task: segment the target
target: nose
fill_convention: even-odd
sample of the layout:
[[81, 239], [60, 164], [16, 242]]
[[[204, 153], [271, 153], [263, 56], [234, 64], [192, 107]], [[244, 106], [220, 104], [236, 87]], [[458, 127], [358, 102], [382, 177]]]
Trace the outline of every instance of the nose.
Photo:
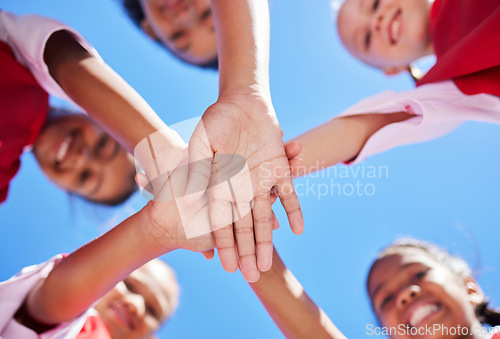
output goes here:
[[412, 286], [408, 286], [401, 290], [397, 297], [397, 300], [396, 300], [398, 308], [402, 308], [412, 301], [414, 299], [419, 295], [421, 290], [419, 286], [417, 285], [410, 285]]
[[129, 311], [130, 311], [134, 318], [134, 322], [136, 322], [144, 316], [146, 309], [144, 298], [139, 294], [132, 293], [128, 293], [125, 298], [125, 304]]
[[74, 152], [74, 155], [71, 162], [72, 163], [72, 167], [76, 170], [81, 170], [90, 165], [95, 161], [97, 160], [94, 154], [93, 153], [86, 145], [82, 144], [83, 145], [79, 145], [78, 149]]
[[174, 23], [179, 26], [184, 27], [186, 28], [191, 27], [196, 23], [197, 14], [197, 10], [193, 6], [189, 5], [177, 11], [173, 16]]
[[372, 32], [380, 32], [381, 28], [382, 21], [383, 19], [383, 14], [379, 11], [375, 11], [377, 12], [373, 13], [370, 19], [370, 28]]

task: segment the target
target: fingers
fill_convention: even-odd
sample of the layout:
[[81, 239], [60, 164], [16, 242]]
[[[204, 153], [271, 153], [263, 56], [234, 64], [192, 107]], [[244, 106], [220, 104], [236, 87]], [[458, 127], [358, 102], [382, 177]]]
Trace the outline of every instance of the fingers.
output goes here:
[[212, 170], [212, 166], [213, 152], [210, 146], [202, 121], [201, 120], [195, 129], [189, 143], [188, 150], [188, 159], [189, 157], [187, 184], [184, 197], [183, 198], [186, 203], [192, 203], [201, 198], [201, 197], [208, 186]]
[[280, 225], [279, 226], [279, 222], [274, 212], [272, 213], [273, 223], [273, 231], [278, 229]]
[[233, 204], [233, 213], [235, 221], [234, 226], [235, 237], [239, 259], [239, 267], [245, 279], [250, 282], [254, 282], [258, 280], [260, 276], [260, 273], [257, 267], [256, 251], [255, 247], [254, 228], [252, 214], [250, 213], [250, 202], [245, 203], [241, 203], [248, 206], [242, 206], [237, 203]]
[[202, 255], [208, 260], [214, 259], [213, 258], [215, 254], [213, 249], [212, 249], [210, 250], [209, 250], [202, 252]]
[[266, 271], [270, 269], [272, 264], [272, 248], [273, 250], [272, 241], [273, 219], [273, 213], [271, 209], [271, 196], [268, 194], [264, 194], [254, 199], [254, 206], [252, 211], [253, 215], [253, 224], [255, 232], [255, 237], [257, 261], [257, 266], [260, 271]]
[[282, 205], [286, 211], [290, 226], [294, 234], [301, 234], [304, 228], [304, 224], [303, 217], [301, 209], [291, 178], [288, 177], [276, 185], [276, 190], [280, 199]]
[[286, 155], [289, 160], [294, 158], [298, 156], [301, 153], [302, 149], [302, 144], [296, 141], [292, 141], [287, 143], [284, 145]]
[[149, 180], [145, 174], [141, 172], [140, 172], [136, 174], [135, 179], [136, 184], [140, 187], [141, 190], [145, 190], [150, 194], [152, 195], [154, 193]]
[[296, 178], [302, 176], [300, 175], [304, 173], [303, 166], [303, 160], [300, 158], [294, 158], [290, 160], [289, 159], [289, 164], [291, 172], [292, 178]]
[[[210, 202], [209, 206], [210, 214], [210, 220], [212, 227], [213, 235], [221, 263], [224, 269], [228, 272], [235, 272], [238, 267], [238, 260], [236, 252], [233, 231], [233, 226], [232, 205], [230, 201], [224, 200], [216, 200], [214, 197]], [[215, 187], [209, 190], [210, 194], [208, 195], [217, 194], [212, 192], [215, 188]]]

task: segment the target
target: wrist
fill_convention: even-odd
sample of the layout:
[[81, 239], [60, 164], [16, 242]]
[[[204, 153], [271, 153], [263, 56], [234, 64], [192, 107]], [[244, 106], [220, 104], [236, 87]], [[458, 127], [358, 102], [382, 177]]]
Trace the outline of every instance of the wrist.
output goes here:
[[137, 213], [141, 215], [140, 227], [144, 235], [144, 238], [149, 247], [155, 252], [159, 253], [157, 256], [165, 254], [179, 248], [178, 242], [176, 238], [172, 236], [176, 227], [179, 218], [175, 201], [171, 202], [159, 202], [152, 200]]
[[134, 157], [142, 169], [143, 169], [150, 180], [177, 167], [178, 164], [187, 157], [187, 145], [178, 135], [175, 131], [167, 127], [161, 130], [151, 134], [139, 142], [134, 149]]
[[256, 81], [255, 82], [245, 83], [238, 83], [227, 86], [221, 87], [219, 93], [219, 100], [229, 97], [242, 96], [248, 96], [257, 95], [267, 99], [271, 102], [271, 96], [269, 86], [261, 84]]

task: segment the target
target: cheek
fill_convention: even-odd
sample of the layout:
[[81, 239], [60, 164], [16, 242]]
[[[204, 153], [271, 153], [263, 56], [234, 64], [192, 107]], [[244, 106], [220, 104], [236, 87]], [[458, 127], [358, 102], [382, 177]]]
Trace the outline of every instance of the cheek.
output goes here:
[[76, 188], [72, 183], [72, 174], [67, 172], [62, 173], [54, 170], [51, 165], [44, 164], [40, 164], [40, 168], [51, 182], [63, 190], [71, 192], [75, 192]]
[[376, 313], [377, 318], [382, 326], [392, 327], [396, 327], [398, 326], [400, 322], [397, 316], [397, 314], [393, 307], [392, 309], [381, 311], [383, 312]]

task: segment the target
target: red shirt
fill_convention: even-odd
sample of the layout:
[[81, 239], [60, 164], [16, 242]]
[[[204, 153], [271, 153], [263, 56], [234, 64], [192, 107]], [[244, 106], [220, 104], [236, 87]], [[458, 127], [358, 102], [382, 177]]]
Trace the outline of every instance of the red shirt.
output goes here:
[[500, 0], [435, 0], [430, 15], [430, 34], [437, 60], [436, 64], [416, 85], [452, 79], [462, 92], [469, 95], [481, 93], [485, 93], [500, 96]]
[[0, 118], [0, 203], [6, 200], [10, 180], [14, 177], [20, 166], [20, 157], [25, 147], [34, 143], [46, 121], [49, 109], [49, 95], [42, 89], [29, 71], [15, 59], [13, 52], [8, 45], [0, 41], [0, 101], [1, 105]]
[[81, 331], [77, 336], [76, 339], [111, 339], [111, 336], [106, 326], [102, 320], [99, 316], [90, 316], [86, 321]]

